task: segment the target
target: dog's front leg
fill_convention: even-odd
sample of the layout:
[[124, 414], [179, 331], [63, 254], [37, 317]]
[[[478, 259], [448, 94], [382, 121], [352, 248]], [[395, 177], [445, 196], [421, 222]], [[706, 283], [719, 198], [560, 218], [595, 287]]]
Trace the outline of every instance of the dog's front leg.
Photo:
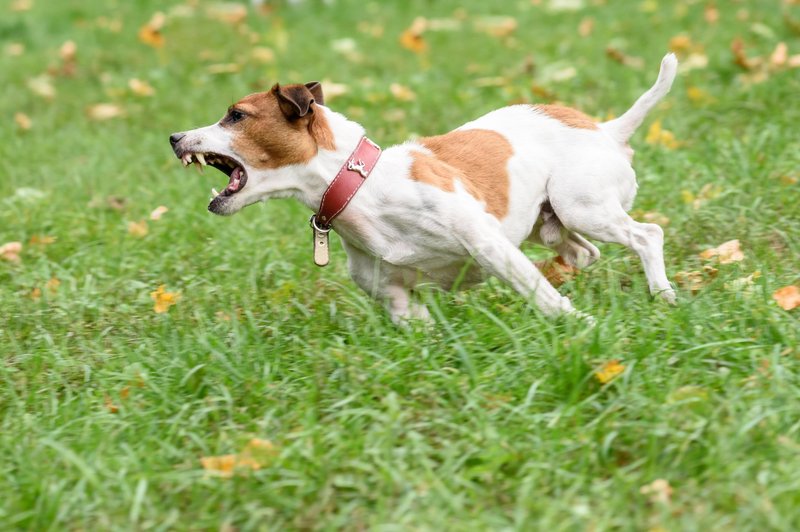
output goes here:
[[347, 244], [343, 241], [344, 246], [348, 256], [348, 265], [351, 277], [358, 286], [372, 297], [386, 306], [392, 320], [396, 324], [405, 324], [410, 319], [419, 319], [427, 322], [431, 319], [428, 309], [423, 305], [413, 301], [406, 280], [405, 272], [400, 269]]
[[575, 310], [568, 298], [561, 296], [526, 256], [505, 237], [495, 220], [487, 221], [476, 220], [470, 217], [465, 217], [457, 225], [458, 236], [462, 244], [479, 265], [489, 273], [501, 279], [526, 298], [533, 298], [539, 308], [548, 316], [556, 316], [562, 314], [572, 314], [592, 320], [589, 316]]

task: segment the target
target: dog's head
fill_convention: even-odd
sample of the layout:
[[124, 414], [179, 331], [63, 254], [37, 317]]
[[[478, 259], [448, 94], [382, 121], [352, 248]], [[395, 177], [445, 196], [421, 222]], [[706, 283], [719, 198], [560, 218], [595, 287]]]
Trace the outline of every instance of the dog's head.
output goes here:
[[210, 212], [221, 215], [230, 215], [249, 205], [291, 188], [290, 184], [280, 182], [281, 174], [285, 182], [285, 167], [306, 163], [315, 156], [320, 148], [333, 149], [333, 137], [319, 106], [324, 104], [321, 86], [316, 81], [302, 85], [276, 85], [269, 91], [249, 95], [230, 107], [222, 119], [215, 124], [184, 132], [175, 133], [170, 136], [170, 142], [176, 155], [186, 166], [193, 162], [199, 166], [210, 165], [228, 175], [228, 182], [222, 193], [212, 189], [214, 197], [208, 207]]

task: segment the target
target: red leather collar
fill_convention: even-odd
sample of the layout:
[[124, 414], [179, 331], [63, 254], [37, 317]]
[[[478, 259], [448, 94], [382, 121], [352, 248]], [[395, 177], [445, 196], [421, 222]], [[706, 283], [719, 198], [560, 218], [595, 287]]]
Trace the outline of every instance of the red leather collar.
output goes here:
[[328, 230], [334, 220], [347, 206], [375, 166], [381, 154], [381, 148], [366, 137], [362, 137], [357, 146], [347, 161], [341, 168], [322, 196], [319, 208], [311, 220], [312, 224], [323, 230]]

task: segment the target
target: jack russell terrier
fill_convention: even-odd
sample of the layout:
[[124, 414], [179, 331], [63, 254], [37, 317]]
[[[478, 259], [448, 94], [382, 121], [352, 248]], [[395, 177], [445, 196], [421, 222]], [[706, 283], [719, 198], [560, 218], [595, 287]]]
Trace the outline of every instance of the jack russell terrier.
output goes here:
[[230, 107], [219, 123], [169, 136], [174, 152], [184, 164], [211, 165], [228, 175], [229, 182], [223, 192], [214, 191], [208, 210], [219, 215], [232, 215], [248, 205], [271, 198], [294, 197], [317, 214], [311, 217], [315, 264], [328, 263], [328, 232], [333, 228], [341, 237], [352, 279], [368, 294], [385, 303], [395, 323], [412, 318], [430, 319], [426, 307], [411, 298], [416, 283], [433, 282], [447, 288], [478, 283], [486, 272], [497, 277], [534, 302], [546, 315], [572, 314], [589, 319], [556, 290], [518, 247], [526, 240], [550, 246], [570, 264], [582, 268], [599, 258], [599, 250], [583, 237], [622, 244], [634, 250], [641, 259], [651, 292], [674, 304], [676, 295], [666, 276], [663, 255], [663, 230], [656, 224], [635, 222], [628, 214], [638, 189], [628, 140], [655, 104], [668, 93], [676, 75], [677, 59], [671, 53], [663, 58], [656, 83], [620, 117], [600, 124], [579, 111], [556, 105], [515, 105], [498, 109], [443, 135], [413, 140], [382, 150], [366, 137], [364, 127], [325, 106], [320, 83], [275, 85], [270, 91], [249, 95]]

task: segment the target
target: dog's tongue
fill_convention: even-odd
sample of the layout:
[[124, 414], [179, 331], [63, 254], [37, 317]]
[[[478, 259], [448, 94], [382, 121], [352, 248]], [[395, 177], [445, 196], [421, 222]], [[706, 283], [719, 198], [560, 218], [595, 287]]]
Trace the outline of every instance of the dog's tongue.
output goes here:
[[239, 190], [240, 186], [241, 179], [242, 173], [242, 167], [236, 167], [232, 172], [230, 176], [229, 183], [227, 187], [228, 191], [235, 192]]

